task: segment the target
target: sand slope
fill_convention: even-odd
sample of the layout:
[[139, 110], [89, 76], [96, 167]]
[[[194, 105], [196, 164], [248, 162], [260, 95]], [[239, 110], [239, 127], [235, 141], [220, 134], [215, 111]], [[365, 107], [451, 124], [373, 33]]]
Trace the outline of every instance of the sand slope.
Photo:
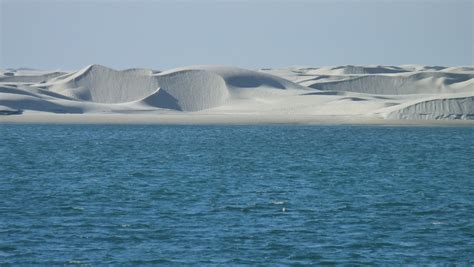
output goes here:
[[184, 111], [197, 111], [219, 106], [225, 103], [229, 93], [224, 80], [221, 76], [211, 72], [203, 70], [180, 70], [158, 75], [157, 78], [160, 87], [152, 94], [139, 102], [151, 107], [162, 108]]
[[0, 114], [23, 116], [37, 112], [72, 114], [145, 114], [157, 116], [168, 114], [192, 116], [264, 116], [285, 117], [342, 116], [355, 119], [359, 118], [431, 120], [447, 119], [474, 120], [474, 68], [470, 66], [452, 67], [411, 65], [395, 66], [341, 66], [317, 68], [311, 67], [293, 67], [282, 69], [263, 69], [256, 71], [224, 66], [192, 66], [163, 71], [144, 69], [115, 70], [101, 65], [90, 65], [80, 70], [71, 72], [8, 69], [0, 71]]
[[425, 119], [455, 119], [474, 120], [474, 95], [469, 96], [451, 96], [444, 98], [439, 98], [419, 101], [412, 103], [404, 104], [397, 108], [393, 111], [386, 113], [385, 117], [391, 119], [418, 119], [416, 120]]
[[120, 103], [135, 100], [139, 97], [144, 97], [154, 92], [159, 85], [153, 75], [152, 71], [146, 70], [130, 70], [118, 71], [99, 65], [91, 65], [74, 73], [58, 77], [52, 81], [41, 86], [55, 92], [79, 100], [101, 103]]
[[336, 91], [348, 91], [372, 94], [391, 95], [416, 94], [429, 93], [454, 93], [466, 91], [472, 91], [474, 88], [474, 74], [468, 73], [464, 74], [456, 73], [432, 72], [417, 72], [408, 74], [394, 75], [370, 75], [356, 76], [340, 81], [318, 82], [310, 83], [306, 82], [307, 86], [321, 90]]

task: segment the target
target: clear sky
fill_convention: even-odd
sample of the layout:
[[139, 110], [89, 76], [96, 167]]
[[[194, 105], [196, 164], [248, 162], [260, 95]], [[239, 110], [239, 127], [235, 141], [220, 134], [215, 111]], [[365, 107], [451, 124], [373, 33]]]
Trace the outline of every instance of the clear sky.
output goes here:
[[447, 65], [474, 65], [474, 0], [450, 0], [380, 1], [348, 0], [326, 1], [273, 1], [269, 0], [215, 1], [210, 0], [182, 1], [127, 1], [123, 0], [67, 1], [1, 0], [0, 67], [24, 67], [71, 70], [95, 63], [119, 69], [134, 67], [147, 67], [157, 69], [167, 69], [180, 66], [200, 64], [222, 64], [248, 68], [279, 67], [294, 65], [322, 66], [326, 65], [367, 64], [393, 65], [404, 64]]

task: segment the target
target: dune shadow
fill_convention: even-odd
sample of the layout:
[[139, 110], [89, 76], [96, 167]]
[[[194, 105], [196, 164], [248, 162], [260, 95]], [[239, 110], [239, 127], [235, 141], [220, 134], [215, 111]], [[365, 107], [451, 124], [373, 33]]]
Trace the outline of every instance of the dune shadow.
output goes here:
[[19, 115], [23, 114], [23, 110], [17, 109], [18, 110], [11, 109], [13, 110], [2, 110], [0, 107], [0, 115]]
[[0, 93], [6, 93], [11, 94], [24, 95], [36, 97], [36, 95], [32, 93], [25, 90], [20, 89], [16, 88], [4, 87], [0, 87]]
[[324, 91], [320, 92], [314, 92], [301, 94], [304, 95], [343, 95], [345, 94], [340, 92], [334, 91]]
[[83, 109], [78, 107], [65, 106], [58, 104], [38, 99], [39, 100], [24, 100], [20, 101], [12, 100], [0, 100], [0, 104], [9, 108], [17, 110], [31, 110], [48, 112], [59, 113], [63, 113], [65, 114], [70, 113], [75, 114], [79, 114], [83, 113]]
[[148, 105], [155, 107], [169, 109], [182, 111], [182, 109], [178, 103], [178, 100], [164, 89], [160, 88], [154, 93], [148, 97], [142, 100], [142, 102]]
[[368, 99], [361, 98], [357, 97], [343, 97], [345, 98], [341, 98], [341, 100], [345, 100], [356, 101], [368, 101]]
[[235, 87], [250, 88], [262, 86], [267, 86], [276, 88], [281, 89], [285, 89], [285, 88], [282, 84], [275, 80], [270, 78], [264, 77], [242, 76], [239, 76], [235, 77], [231, 77], [225, 80], [230, 85]]

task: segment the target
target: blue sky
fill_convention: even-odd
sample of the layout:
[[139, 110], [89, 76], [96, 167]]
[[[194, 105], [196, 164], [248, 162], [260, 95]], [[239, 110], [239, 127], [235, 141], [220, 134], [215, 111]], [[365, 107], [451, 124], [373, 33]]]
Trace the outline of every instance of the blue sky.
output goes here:
[[119, 69], [134, 67], [145, 67], [157, 69], [167, 69], [180, 66], [200, 64], [222, 64], [248, 68], [279, 67], [298, 65], [323, 66], [327, 65], [366, 64], [394, 65], [405, 64], [444, 65], [474, 65], [474, 1], [449, 0], [383, 1], [344, 0], [330, 1], [152, 1], [58, 1], [1, 0], [1, 44], [0, 67], [28, 67], [44, 69], [76, 69], [95, 63]]

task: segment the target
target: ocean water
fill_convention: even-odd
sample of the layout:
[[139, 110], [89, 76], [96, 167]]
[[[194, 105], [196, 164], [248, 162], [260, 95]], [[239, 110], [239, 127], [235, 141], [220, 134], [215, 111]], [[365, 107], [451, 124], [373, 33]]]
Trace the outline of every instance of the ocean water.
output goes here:
[[474, 264], [474, 128], [449, 127], [277, 126], [188, 126], [0, 125], [0, 264], [144, 264], [249, 265], [324, 264]]

